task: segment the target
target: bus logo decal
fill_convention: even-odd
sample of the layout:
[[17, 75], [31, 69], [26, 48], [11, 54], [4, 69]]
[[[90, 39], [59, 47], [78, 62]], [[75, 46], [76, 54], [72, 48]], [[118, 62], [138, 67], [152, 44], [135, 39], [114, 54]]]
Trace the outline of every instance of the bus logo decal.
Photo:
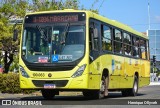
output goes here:
[[112, 60], [112, 73], [114, 73], [115, 67], [115, 63], [113, 59]]
[[49, 72], [48, 77], [52, 77], [52, 74], [50, 73]]

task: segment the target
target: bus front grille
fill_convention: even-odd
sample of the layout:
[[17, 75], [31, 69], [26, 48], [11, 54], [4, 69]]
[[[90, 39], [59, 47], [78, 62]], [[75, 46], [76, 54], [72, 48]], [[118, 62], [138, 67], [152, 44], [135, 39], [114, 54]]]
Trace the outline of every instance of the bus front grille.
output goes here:
[[44, 87], [44, 84], [55, 84], [57, 88], [58, 87], [65, 87], [67, 85], [68, 81], [69, 80], [32, 80], [33, 84], [37, 87]]

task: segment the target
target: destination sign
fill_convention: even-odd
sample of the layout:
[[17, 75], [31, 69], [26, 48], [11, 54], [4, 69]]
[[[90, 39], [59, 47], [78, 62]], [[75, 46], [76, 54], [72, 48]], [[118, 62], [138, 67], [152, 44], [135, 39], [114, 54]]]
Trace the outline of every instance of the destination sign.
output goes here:
[[56, 14], [58, 13], [54, 14], [54, 13], [52, 14], [41, 14], [29, 15], [25, 17], [25, 23], [54, 23], [63, 22], [61, 23], [66, 22], [71, 22], [84, 21], [85, 19], [85, 13], [62, 13]]
[[66, 15], [64, 16], [37, 16], [33, 17], [33, 23], [44, 23], [57, 22], [73, 22], [78, 21], [78, 15]]

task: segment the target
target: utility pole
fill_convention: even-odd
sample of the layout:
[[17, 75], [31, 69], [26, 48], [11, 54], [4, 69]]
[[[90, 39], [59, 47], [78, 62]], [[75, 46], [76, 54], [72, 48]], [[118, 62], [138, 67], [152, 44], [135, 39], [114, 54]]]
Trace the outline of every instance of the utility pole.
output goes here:
[[150, 31], [150, 1], [148, 0], [148, 28]]

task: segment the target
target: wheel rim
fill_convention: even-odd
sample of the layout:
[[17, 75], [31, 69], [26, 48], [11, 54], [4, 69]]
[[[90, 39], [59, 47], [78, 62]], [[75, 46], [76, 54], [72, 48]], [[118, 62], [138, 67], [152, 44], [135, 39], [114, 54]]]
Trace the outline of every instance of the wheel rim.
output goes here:
[[101, 81], [101, 85], [100, 92], [104, 92], [105, 90], [105, 88], [104, 81]]
[[134, 92], [137, 93], [138, 88], [138, 84], [136, 79], [134, 85]]
[[105, 93], [104, 95], [105, 91], [105, 85], [106, 87], [104, 77], [101, 81], [100, 88], [100, 98], [104, 97]]

